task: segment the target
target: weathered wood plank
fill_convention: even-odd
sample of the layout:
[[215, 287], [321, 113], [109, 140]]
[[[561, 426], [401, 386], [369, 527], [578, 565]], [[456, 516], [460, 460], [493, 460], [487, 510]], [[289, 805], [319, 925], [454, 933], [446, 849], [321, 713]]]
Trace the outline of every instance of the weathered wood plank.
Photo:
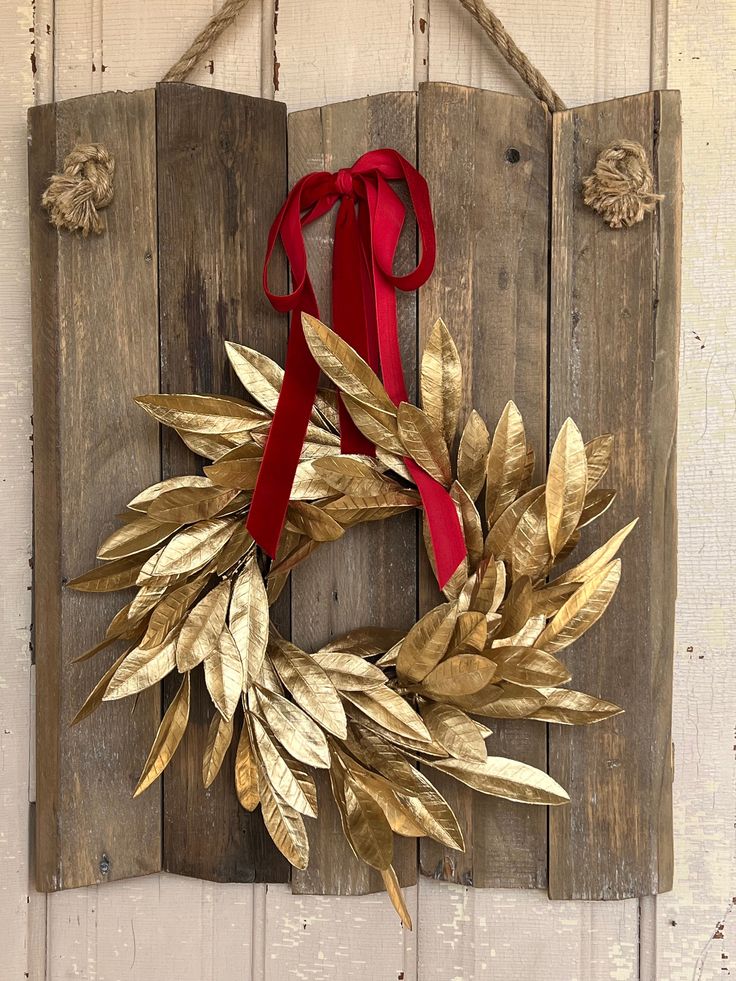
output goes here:
[[[332, 638], [360, 625], [379, 624], [407, 628], [414, 622], [416, 610], [416, 519], [412, 514], [351, 529], [344, 539], [320, 549], [292, 577], [292, 635], [294, 642], [308, 650], [315, 650]], [[291, 185], [306, 172], [350, 167], [365, 150], [388, 146], [398, 150], [411, 161], [416, 160], [416, 97], [414, 93], [392, 93], [290, 115], [289, 120], [289, 177]], [[317, 781], [320, 798], [319, 824], [309, 823], [311, 858], [308, 871], [293, 874], [294, 891], [309, 893], [362, 893], [384, 888], [380, 875], [356, 860], [343, 836], [339, 816], [324, 775]], [[332, 260], [332, 235], [328, 217], [306, 231], [309, 266], [324, 319], [330, 323], [330, 283]], [[413, 395], [416, 355], [416, 299], [412, 294], [399, 296], [399, 325], [403, 362]], [[412, 840], [396, 838], [395, 866], [405, 884], [416, 881], [416, 843]], [[396, 268], [407, 269], [415, 263], [416, 245], [413, 223], [409, 221], [399, 248]]]
[[[161, 382], [163, 392], [243, 393], [227, 361], [223, 340], [233, 338], [280, 360], [285, 340], [286, 321], [274, 312], [262, 291], [261, 272], [268, 228], [281, 203], [286, 187], [286, 133], [284, 108], [269, 101], [189, 85], [168, 83], [157, 86], [157, 139], [159, 191]], [[192, 706], [186, 738], [165, 775], [163, 834], [164, 838], [164, 866], [168, 871], [225, 881], [285, 881], [289, 867], [276, 850], [263, 827], [260, 811], [250, 814], [238, 805], [232, 780], [235, 741], [219, 778], [206, 793], [201, 783], [202, 758], [212, 707], [199, 671], [192, 689]], [[191, 472], [199, 463], [173, 432], [163, 435], [163, 475]], [[286, 285], [284, 264], [272, 272], [275, 287]]]
[[[616, 433], [617, 443], [607, 484], [619, 490], [616, 504], [583, 536], [585, 550], [596, 548], [616, 529], [637, 514], [641, 521], [624, 550], [624, 574], [618, 595], [602, 621], [573, 649], [569, 657], [577, 687], [623, 705], [626, 714], [586, 730], [550, 726], [550, 773], [571, 791], [571, 805], [551, 810], [549, 891], [553, 898], [615, 899], [669, 890], [672, 884], [671, 761], [670, 727], [676, 561], [675, 478], [681, 196], [679, 94], [649, 93], [560, 113], [554, 116], [550, 406], [552, 434], [572, 414], [587, 438], [604, 431]], [[665, 199], [652, 217], [627, 230], [611, 230], [582, 200], [579, 186], [600, 152], [616, 137], [638, 141], [644, 146]]]
[[[157, 690], [143, 694], [132, 718], [129, 704], [108, 704], [73, 730], [68, 726], [84, 697], [119, 652], [74, 665], [72, 659], [97, 642], [121, 604], [119, 594], [92, 596], [64, 589], [62, 584], [93, 565], [100, 540], [115, 527], [114, 516], [142, 486], [160, 478], [158, 437], [132, 401], [135, 393], [158, 386], [157, 263], [154, 94], [150, 92], [108, 94], [30, 110], [30, 200], [34, 369], [35, 652], [37, 668], [37, 735], [36, 882], [39, 889], [52, 890], [152, 872], [160, 868], [160, 789], [134, 802], [130, 793], [159, 721], [160, 699]], [[116, 159], [118, 177], [114, 202], [105, 213], [107, 232], [87, 239], [52, 229], [39, 203], [44, 186], [77, 142], [103, 142]]]
[[[472, 406], [481, 414], [492, 432], [506, 402], [513, 397], [522, 412], [528, 436], [537, 450], [537, 470], [543, 472], [547, 433], [547, 302], [549, 115], [533, 100], [441, 83], [427, 83], [419, 89], [419, 165], [430, 185], [438, 237], [438, 258], [434, 274], [420, 294], [420, 339], [427, 336], [436, 318], [442, 316], [456, 341], [465, 370], [464, 402], [461, 424]], [[546, 816], [543, 809], [480, 796], [450, 779], [436, 781], [458, 815], [467, 842], [465, 855], [446, 849], [431, 840], [421, 842], [421, 873], [441, 879], [480, 886], [544, 886], [546, 879]], [[546, 738], [544, 726], [493, 720], [489, 751], [546, 768]], [[436, 604], [437, 589], [427, 562], [423, 562], [420, 577], [420, 608], [425, 610]]]

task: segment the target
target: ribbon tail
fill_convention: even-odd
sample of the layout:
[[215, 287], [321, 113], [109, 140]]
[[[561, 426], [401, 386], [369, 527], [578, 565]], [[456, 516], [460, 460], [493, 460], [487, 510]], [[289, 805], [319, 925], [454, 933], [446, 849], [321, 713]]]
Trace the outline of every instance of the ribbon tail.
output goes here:
[[447, 490], [437, 481], [411, 460], [406, 459], [405, 463], [418, 488], [428, 523], [430, 536], [434, 553], [437, 579], [439, 587], [443, 589], [467, 555], [463, 532], [455, 505]]

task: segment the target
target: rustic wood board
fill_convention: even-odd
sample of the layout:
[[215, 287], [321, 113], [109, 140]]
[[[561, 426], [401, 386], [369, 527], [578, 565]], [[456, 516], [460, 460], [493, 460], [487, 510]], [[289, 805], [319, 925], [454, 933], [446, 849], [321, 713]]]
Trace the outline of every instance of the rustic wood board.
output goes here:
[[[352, 528], [344, 539], [320, 549], [292, 575], [292, 640], [312, 652], [332, 638], [356, 627], [374, 624], [409, 628], [416, 616], [417, 576], [416, 553], [417, 528], [414, 514]], [[363, 152], [380, 147], [394, 147], [412, 162], [416, 160], [416, 93], [392, 93], [292, 114], [289, 118], [289, 185], [308, 172], [350, 167]], [[292, 880], [294, 892], [352, 894], [383, 890], [381, 876], [356, 859], [342, 833], [339, 815], [325, 774], [318, 774], [320, 823], [307, 822], [310, 838], [310, 866], [305, 872], [293, 872]], [[311, 226], [305, 232], [309, 267], [323, 318], [330, 323], [330, 290], [334, 213]], [[416, 298], [412, 293], [399, 296], [399, 327], [406, 378], [413, 398], [416, 360]], [[394, 864], [404, 884], [416, 882], [417, 849], [415, 840], [396, 838]], [[396, 268], [407, 269], [417, 261], [414, 225], [409, 220], [399, 248]]]
[[[676, 573], [675, 450], [679, 331], [679, 288], [681, 192], [679, 93], [655, 92], [567, 111], [554, 116], [550, 407], [552, 436], [567, 415], [573, 415], [587, 439], [605, 430], [616, 433], [616, 449], [607, 483], [619, 491], [615, 504], [584, 536], [585, 551], [595, 548], [637, 514], [640, 523], [623, 550], [623, 575], [620, 590], [606, 616], [568, 655], [576, 687], [624, 705], [626, 713], [603, 725], [584, 729], [550, 726], [550, 773], [572, 791], [570, 807], [551, 809], [549, 891], [552, 898], [617, 899], [666, 891], [672, 887], [671, 740], [671, 691]], [[645, 148], [664, 199], [653, 216], [626, 230], [612, 230], [582, 202], [579, 186], [600, 152], [615, 138], [635, 139]]]
[[[158, 434], [132, 401], [141, 388], [156, 390], [158, 381], [157, 270], [154, 95], [152, 91], [129, 94], [112, 93], [29, 110], [33, 341], [35, 498], [34, 643], [37, 673], [37, 731], [36, 885], [41, 890], [54, 890], [152, 872], [160, 868], [161, 788], [134, 802], [130, 794], [159, 722], [160, 694], [155, 690], [142, 694], [132, 718], [129, 704], [111, 703], [73, 729], [68, 726], [86, 695], [120, 652], [120, 647], [77, 665], [71, 660], [100, 640], [110, 619], [121, 606], [120, 593], [102, 597], [64, 589], [64, 583], [94, 565], [97, 546], [115, 527], [114, 516], [141, 487], [160, 479]], [[39, 202], [47, 180], [77, 142], [102, 141], [114, 155], [119, 172], [115, 200], [106, 212], [107, 234], [86, 239], [53, 230]]]
[[[547, 292], [550, 124], [547, 111], [530, 99], [440, 83], [427, 83], [419, 89], [419, 165], [430, 186], [438, 238], [438, 258], [433, 276], [420, 293], [420, 342], [427, 336], [436, 318], [442, 316], [456, 341], [465, 371], [464, 404], [460, 422], [474, 406], [492, 432], [507, 400], [513, 398], [521, 410], [529, 438], [537, 450], [537, 474], [543, 474], [547, 436]], [[457, 814], [466, 840], [465, 854], [449, 850], [428, 839], [421, 840], [421, 873], [466, 885], [542, 887], [546, 881], [547, 839], [545, 810], [482, 796], [450, 779], [431, 774]], [[493, 719], [488, 749], [494, 755], [511, 756], [546, 769], [546, 727]], [[437, 602], [437, 587], [426, 561], [421, 562], [420, 609], [425, 611]]]
[[[272, 309], [261, 289], [261, 272], [268, 228], [286, 192], [286, 132], [284, 107], [272, 102], [191, 85], [164, 83], [157, 87], [157, 133], [160, 287], [161, 387], [164, 392], [230, 393], [243, 394], [225, 355], [224, 339], [236, 340], [282, 361], [286, 334], [286, 321]], [[169, 871], [223, 881], [286, 881], [290, 870], [265, 831], [259, 811], [250, 814], [238, 805], [232, 778], [235, 740], [218, 779], [206, 793], [202, 785], [202, 759], [212, 708], [200, 671], [193, 677], [192, 704], [187, 735], [164, 776], [163, 867]], [[162, 437], [162, 475], [193, 472], [201, 461], [188, 451], [176, 434], [167, 430]], [[284, 263], [275, 265], [272, 281], [276, 289], [287, 284]], [[175, 678], [168, 696], [179, 686]]]

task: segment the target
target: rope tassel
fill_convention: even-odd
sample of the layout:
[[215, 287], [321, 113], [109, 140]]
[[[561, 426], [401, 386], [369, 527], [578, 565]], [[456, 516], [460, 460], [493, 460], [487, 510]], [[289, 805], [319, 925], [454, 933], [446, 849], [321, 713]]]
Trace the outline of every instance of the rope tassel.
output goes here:
[[71, 231], [80, 231], [85, 238], [92, 232], [98, 235], [104, 231], [106, 225], [98, 212], [109, 205], [114, 195], [113, 180], [115, 168], [114, 158], [102, 144], [77, 144], [65, 159], [63, 172], [51, 176], [47, 188], [42, 197], [42, 205], [49, 213], [49, 220], [55, 227]]

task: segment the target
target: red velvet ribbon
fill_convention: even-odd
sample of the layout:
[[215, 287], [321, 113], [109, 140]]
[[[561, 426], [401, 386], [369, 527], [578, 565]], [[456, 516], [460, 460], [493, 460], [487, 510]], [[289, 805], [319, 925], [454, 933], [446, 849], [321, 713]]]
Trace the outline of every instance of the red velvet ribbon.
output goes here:
[[[282, 532], [291, 489], [317, 390], [320, 370], [307, 345], [301, 322], [302, 311], [319, 318], [318, 305], [308, 272], [303, 228], [322, 217], [339, 201], [334, 240], [332, 284], [332, 329], [356, 350], [380, 377], [393, 403], [408, 401], [399, 348], [396, 290], [413, 291], [426, 282], [434, 265], [436, 248], [434, 227], [427, 182], [403, 156], [390, 148], [365, 153], [352, 167], [333, 174], [319, 171], [305, 176], [292, 188], [270, 231], [263, 275], [264, 289], [275, 310], [292, 312], [285, 373], [252, 500], [247, 528], [261, 547], [273, 558]], [[404, 462], [417, 486], [428, 521], [440, 587], [444, 587], [466, 554], [463, 533], [454, 503], [446, 489], [409, 458]], [[393, 262], [406, 214], [404, 205], [388, 182], [404, 180], [416, 217], [422, 249], [417, 267], [404, 276], [393, 275]], [[268, 285], [268, 265], [279, 238], [291, 266], [292, 292], [282, 295], [272, 293]], [[340, 401], [341, 451], [375, 456], [373, 444], [359, 431]]]

